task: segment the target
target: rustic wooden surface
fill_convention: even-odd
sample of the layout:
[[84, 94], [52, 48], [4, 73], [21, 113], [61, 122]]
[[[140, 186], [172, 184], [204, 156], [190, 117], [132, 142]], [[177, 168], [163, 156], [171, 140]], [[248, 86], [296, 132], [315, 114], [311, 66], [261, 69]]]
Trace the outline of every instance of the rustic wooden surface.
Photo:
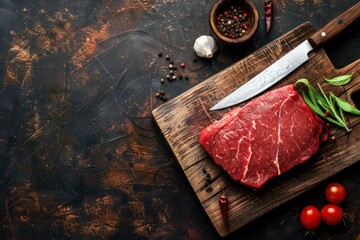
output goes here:
[[[300, 166], [277, 179], [266, 184], [264, 188], [258, 191], [254, 191], [229, 179], [228, 175], [215, 164], [198, 142], [201, 130], [215, 121], [232, 108], [228, 108], [220, 111], [208, 111], [212, 106], [252, 77], [260, 72], [312, 34], [311, 25], [306, 23], [293, 30], [238, 62], [232, 65], [177, 97], [157, 108], [153, 112], [154, 118], [175, 155], [195, 192], [206, 212], [221, 236], [225, 236], [253, 220], [311, 188], [347, 167], [360, 161], [360, 143], [357, 138], [360, 132], [359, 118], [352, 118], [350, 125], [352, 130], [349, 134], [336, 128], [331, 129], [331, 136], [336, 136], [337, 142], [329, 141], [322, 145], [316, 156], [303, 166]], [[316, 88], [318, 83], [322, 84], [327, 91], [335, 92], [339, 95], [347, 93], [347, 99], [353, 103], [352, 93], [360, 90], [360, 59], [339, 70], [335, 69], [323, 49], [311, 53], [309, 61], [279, 83], [274, 85], [270, 90], [289, 84], [294, 84], [298, 79], [303, 78], [309, 79]], [[343, 74], [353, 74], [353, 79], [351, 84], [345, 88], [332, 87], [324, 83], [323, 77], [331, 78]], [[220, 196], [224, 191], [229, 197], [229, 229], [222, 218], [218, 203]], [[203, 169], [211, 174], [211, 190], [205, 185], [206, 179]]]
[[[358, 1], [354, 0], [274, 0], [275, 10], [274, 24], [270, 34], [265, 36], [264, 24], [260, 25], [255, 37], [247, 45], [232, 48], [219, 43], [219, 50], [212, 60], [199, 59], [193, 63], [192, 45], [196, 37], [203, 34], [211, 34], [208, 21], [208, 14], [214, 1], [166, 0], [118, 1], [65, 0], [31, 1], [0, 0], [0, 205], [1, 239], [220, 239], [215, 229], [152, 117], [151, 111], [165, 103], [155, 99], [155, 93], [162, 87], [171, 100], [308, 20], [316, 30]], [[298, 222], [299, 210], [309, 203], [321, 206], [324, 202], [322, 190], [327, 181], [340, 181], [348, 190], [348, 197], [343, 207], [347, 214], [347, 225], [334, 228], [323, 226], [315, 233], [321, 239], [355, 239], [359, 237], [360, 215], [359, 164], [355, 164], [317, 186], [232, 233], [225, 239], [304, 239], [304, 231]], [[338, 69], [360, 58], [359, 20], [355, 25], [325, 46], [325, 52]], [[187, 63], [184, 71], [189, 77], [188, 81], [176, 81], [162, 85], [158, 80], [168, 72], [166, 59], [157, 57], [159, 51], [171, 55], [176, 61]], [[263, 23], [263, 1], [254, 0]], [[345, 144], [342, 137], [336, 144]]]

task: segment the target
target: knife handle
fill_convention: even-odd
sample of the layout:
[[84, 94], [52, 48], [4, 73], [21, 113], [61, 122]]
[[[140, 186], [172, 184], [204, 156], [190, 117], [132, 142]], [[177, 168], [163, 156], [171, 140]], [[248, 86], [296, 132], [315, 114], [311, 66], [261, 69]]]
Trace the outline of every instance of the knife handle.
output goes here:
[[315, 48], [324, 43], [332, 38], [357, 19], [360, 15], [360, 0], [358, 3], [354, 5], [346, 11], [333, 20], [313, 34], [311, 36], [309, 40], [314, 49]]

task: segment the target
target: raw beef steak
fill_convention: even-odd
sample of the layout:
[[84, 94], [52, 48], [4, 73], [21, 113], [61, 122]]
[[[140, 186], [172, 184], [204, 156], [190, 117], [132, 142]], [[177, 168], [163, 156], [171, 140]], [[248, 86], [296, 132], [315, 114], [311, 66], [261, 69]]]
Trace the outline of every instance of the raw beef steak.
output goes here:
[[201, 132], [199, 141], [201, 144], [214, 160], [218, 164], [235, 180], [256, 189], [261, 188], [268, 180], [285, 172], [294, 166], [308, 160], [312, 155], [318, 151], [319, 144], [327, 139], [328, 135], [328, 131], [323, 122], [306, 104], [301, 97], [295, 90], [292, 84], [287, 86], [271, 91], [253, 100], [244, 106], [235, 108], [223, 116], [220, 120], [215, 122], [207, 127]]

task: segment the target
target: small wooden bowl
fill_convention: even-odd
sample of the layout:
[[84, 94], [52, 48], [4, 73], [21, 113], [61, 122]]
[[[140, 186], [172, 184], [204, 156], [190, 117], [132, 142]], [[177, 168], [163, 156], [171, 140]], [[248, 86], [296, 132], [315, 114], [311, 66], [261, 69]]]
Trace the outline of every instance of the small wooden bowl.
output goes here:
[[[213, 6], [210, 13], [210, 25], [212, 30], [216, 37], [220, 39], [224, 42], [230, 44], [240, 44], [245, 42], [253, 36], [257, 30], [259, 23], [259, 14], [257, 9], [255, 5], [249, 0], [218, 0]], [[237, 6], [247, 13], [248, 27], [243, 35], [235, 38], [223, 35], [225, 34], [219, 30], [217, 26], [219, 14], [223, 13], [232, 6]]]

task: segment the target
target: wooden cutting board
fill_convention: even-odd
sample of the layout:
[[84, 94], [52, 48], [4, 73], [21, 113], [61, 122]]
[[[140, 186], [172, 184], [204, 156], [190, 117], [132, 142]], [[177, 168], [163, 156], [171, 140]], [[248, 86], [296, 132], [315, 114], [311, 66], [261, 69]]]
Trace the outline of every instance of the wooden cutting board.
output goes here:
[[[198, 142], [200, 131], [208, 125], [217, 120], [230, 109], [211, 112], [207, 110], [227, 95], [260, 72], [308, 37], [314, 32], [310, 23], [304, 23], [271, 43], [199, 84], [186, 92], [157, 108], [152, 113], [169, 146], [172, 150], [204, 209], [221, 237], [225, 236], [253, 220], [313, 187], [329, 177], [360, 160], [360, 134], [359, 117], [348, 116], [352, 130], [350, 133], [336, 127], [330, 127], [331, 134], [336, 136], [336, 141], [330, 141], [323, 144], [317, 154], [306, 163], [291, 170], [267, 183], [261, 190], [255, 191], [230, 179], [224, 171], [214, 163]], [[353, 103], [359, 104], [360, 100], [360, 59], [353, 63], [341, 69], [335, 69], [324, 51], [320, 49], [310, 54], [310, 60], [302, 66], [269, 90], [292, 83], [301, 78], [307, 78], [315, 87], [318, 81], [325, 91], [331, 91]], [[353, 80], [345, 87], [334, 87], [324, 83], [323, 77], [331, 78], [338, 75], [353, 73]], [[226, 226], [222, 218], [218, 201], [223, 190], [226, 194], [229, 202], [228, 211], [229, 228]], [[207, 173], [211, 178], [207, 180]], [[357, 100], [352, 101], [357, 96]]]

